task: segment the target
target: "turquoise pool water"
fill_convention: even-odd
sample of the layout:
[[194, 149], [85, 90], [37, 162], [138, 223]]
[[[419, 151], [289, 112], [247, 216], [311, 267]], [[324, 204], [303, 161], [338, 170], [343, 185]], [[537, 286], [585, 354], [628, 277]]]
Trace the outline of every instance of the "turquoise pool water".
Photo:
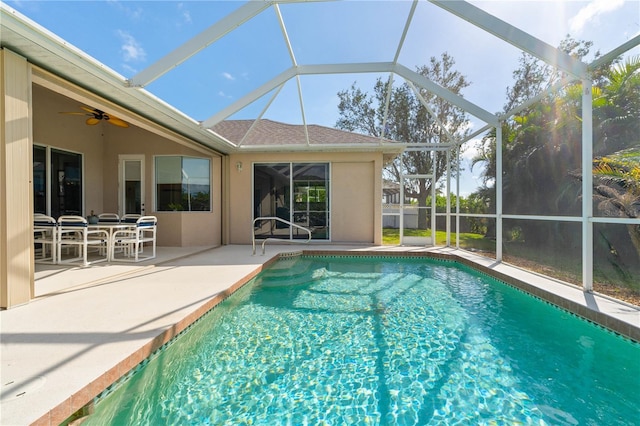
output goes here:
[[421, 259], [325, 257], [300, 257], [279, 261], [192, 326], [124, 382], [101, 399], [85, 425], [359, 425], [533, 424], [538, 425], [636, 425], [640, 418], [640, 346], [566, 312], [497, 281], [455, 264]]

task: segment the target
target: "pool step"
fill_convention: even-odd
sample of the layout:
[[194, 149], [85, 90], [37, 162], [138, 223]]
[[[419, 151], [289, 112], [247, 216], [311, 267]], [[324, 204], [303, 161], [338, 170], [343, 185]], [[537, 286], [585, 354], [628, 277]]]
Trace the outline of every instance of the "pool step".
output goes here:
[[312, 274], [310, 269], [311, 263], [299, 257], [293, 257], [280, 260], [261, 274], [261, 285], [267, 287], [276, 287], [297, 285], [308, 282], [312, 279]]

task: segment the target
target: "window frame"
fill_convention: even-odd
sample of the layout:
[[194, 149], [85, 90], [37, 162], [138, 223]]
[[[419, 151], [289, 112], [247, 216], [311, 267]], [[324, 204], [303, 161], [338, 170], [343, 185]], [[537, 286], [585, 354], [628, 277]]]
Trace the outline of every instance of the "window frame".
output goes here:
[[54, 176], [65, 176], [63, 169], [56, 168], [54, 173], [53, 159], [55, 155], [53, 150], [61, 155], [68, 155], [77, 157], [79, 165], [78, 166], [79, 193], [80, 201], [78, 206], [80, 210], [78, 213], [81, 217], [86, 210], [86, 183], [85, 154], [81, 152], [55, 146], [34, 142], [31, 149], [32, 163], [32, 169], [31, 173], [32, 183], [32, 203], [33, 212], [36, 213], [37, 207], [35, 188], [36, 181], [35, 170], [35, 149], [44, 150], [45, 155], [44, 164], [44, 171], [42, 175], [44, 179], [44, 212], [40, 211], [38, 212], [51, 216], [57, 217], [64, 214], [76, 214], [70, 212], [62, 211], [58, 216], [52, 211], [54, 203], [54, 197], [60, 197], [57, 186], [59, 182]]
[[[296, 180], [294, 174], [297, 166], [320, 166], [324, 167], [326, 172], [323, 201], [327, 209], [322, 212], [309, 210], [305, 213], [310, 214], [323, 213], [325, 222], [323, 227], [325, 230], [325, 238], [317, 238], [312, 235], [312, 240], [316, 242], [330, 242], [332, 229], [332, 215], [331, 211], [332, 207], [332, 165], [330, 161], [261, 161], [252, 163], [251, 172], [251, 187], [253, 195], [251, 208], [252, 214], [252, 221], [255, 220], [257, 212], [256, 197], [256, 167], [272, 165], [288, 165], [288, 177], [289, 181], [286, 195], [288, 203], [289, 217], [287, 220], [295, 224], [306, 226], [294, 220], [297, 215], [305, 212], [295, 210], [296, 198], [295, 190], [297, 183], [302, 181]], [[288, 240], [295, 240], [293, 229], [289, 229], [289, 235]], [[315, 193], [319, 189], [316, 185], [311, 185]], [[286, 225], [279, 224], [275, 227], [282, 227], [291, 228]], [[319, 194], [317, 193], [312, 197], [320, 198]], [[307, 223], [311, 219], [307, 216]], [[277, 211], [273, 216], [278, 216]], [[309, 203], [309, 199], [304, 202]]]
[[[204, 157], [184, 155], [178, 155], [169, 154], [165, 155], [157, 155], [153, 157], [153, 189], [152, 198], [153, 208], [155, 212], [170, 213], [174, 212], [179, 213], [211, 213], [213, 210], [212, 202], [213, 174], [212, 168], [213, 164], [211, 157]], [[158, 192], [159, 190], [158, 175], [159, 169], [157, 160], [163, 158], [180, 158], [180, 177], [181, 199], [180, 208], [170, 209], [160, 209]], [[193, 199], [191, 196], [187, 195], [187, 206], [184, 206], [184, 201], [182, 201], [183, 190], [185, 183], [188, 187], [190, 183], [185, 181], [184, 160], [202, 160], [208, 163], [206, 168], [208, 175], [208, 208], [201, 210], [195, 210], [189, 207]], [[195, 179], [205, 179], [198, 177], [192, 177]], [[175, 186], [177, 183], [173, 183]]]

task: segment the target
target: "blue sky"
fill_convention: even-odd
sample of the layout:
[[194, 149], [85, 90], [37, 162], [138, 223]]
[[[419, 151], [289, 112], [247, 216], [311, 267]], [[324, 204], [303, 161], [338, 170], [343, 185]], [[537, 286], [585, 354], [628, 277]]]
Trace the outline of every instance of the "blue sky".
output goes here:
[[[8, 0], [8, 5], [127, 78], [132, 77], [183, 43], [243, 5], [243, 1], [58, 1]], [[197, 120], [205, 120], [291, 66], [292, 62], [274, 8], [269, 9], [239, 27], [146, 87], [150, 92]], [[312, 64], [393, 61], [411, 3], [407, 1], [359, 1], [280, 5], [280, 9], [297, 64]], [[399, 63], [411, 69], [428, 63], [430, 57], [447, 52], [456, 60], [456, 68], [473, 83], [462, 94], [469, 100], [491, 112], [502, 111], [507, 86], [512, 85], [512, 72], [517, 68], [518, 50], [427, 2], [420, 2], [399, 57]], [[568, 33], [576, 39], [594, 41], [594, 48], [604, 53], [640, 33], [640, 0], [546, 1], [507, 1], [475, 1], [471, 3], [556, 47]], [[354, 82], [368, 92], [377, 78], [387, 79], [388, 75], [367, 74], [345, 75], [301, 76], [302, 95], [307, 123], [333, 126], [338, 118], [338, 91], [346, 89]], [[269, 107], [264, 117], [291, 123], [301, 123], [301, 112], [295, 79], [287, 83]], [[271, 96], [266, 96], [230, 118], [253, 118], [265, 108]], [[472, 126], [484, 125], [474, 120]], [[632, 53], [640, 54], [637, 47]]]

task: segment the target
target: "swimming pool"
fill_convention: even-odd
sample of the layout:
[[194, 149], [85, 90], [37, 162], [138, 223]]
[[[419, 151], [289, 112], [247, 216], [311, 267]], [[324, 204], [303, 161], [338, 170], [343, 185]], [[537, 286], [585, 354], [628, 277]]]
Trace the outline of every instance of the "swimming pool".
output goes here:
[[203, 424], [360, 424], [399, 425], [509, 423], [612, 425], [632, 424], [638, 418], [640, 403], [640, 346], [518, 290], [452, 262], [408, 258], [302, 257], [278, 261], [188, 329], [118, 386], [101, 397], [85, 425], [162, 424], [198, 425]]

